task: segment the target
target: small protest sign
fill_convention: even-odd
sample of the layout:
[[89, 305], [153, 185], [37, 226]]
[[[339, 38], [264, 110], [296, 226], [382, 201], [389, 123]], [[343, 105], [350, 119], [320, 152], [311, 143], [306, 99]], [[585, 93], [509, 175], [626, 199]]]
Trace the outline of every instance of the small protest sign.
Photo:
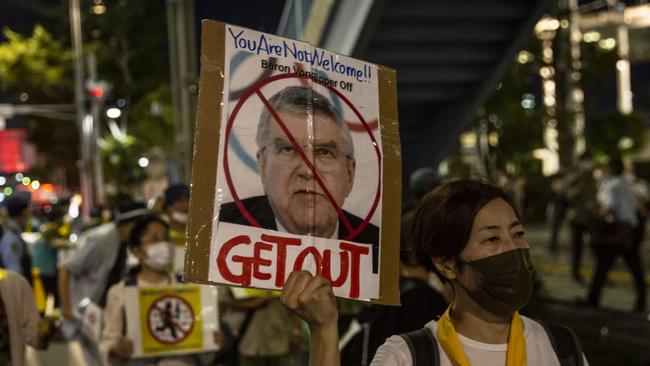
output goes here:
[[102, 308], [90, 301], [85, 301], [83, 307], [80, 312], [81, 318], [81, 330], [84, 336], [93, 342], [98, 343], [101, 337], [103, 313]]
[[207, 352], [219, 348], [214, 342], [214, 332], [218, 330], [217, 298], [216, 289], [205, 286], [191, 285], [173, 285], [175, 286], [149, 287], [125, 286], [125, 305], [127, 320], [127, 337], [134, 342], [134, 357], [145, 357]]
[[185, 280], [196, 282], [280, 290], [290, 272], [301, 269], [320, 274], [330, 280], [337, 296], [389, 304], [399, 303], [398, 268], [401, 179], [400, 150], [397, 128], [395, 74], [393, 70], [314, 47], [310, 44], [213, 21], [203, 21], [201, 76], [185, 272]]

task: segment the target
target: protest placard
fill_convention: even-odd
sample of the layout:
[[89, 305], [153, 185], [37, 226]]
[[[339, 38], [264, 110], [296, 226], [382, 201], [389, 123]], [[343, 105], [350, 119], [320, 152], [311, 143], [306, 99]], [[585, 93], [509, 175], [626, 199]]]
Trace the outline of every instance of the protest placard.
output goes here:
[[201, 75], [185, 272], [185, 280], [201, 283], [215, 283], [280, 290], [291, 271], [304, 269], [331, 279], [336, 296], [393, 304], [399, 303], [398, 275], [401, 175], [399, 139], [397, 129], [395, 74], [393, 70], [314, 47], [307, 43], [218, 22], [204, 20], [202, 31]]
[[148, 287], [125, 286], [125, 305], [127, 324], [127, 337], [134, 343], [134, 357], [147, 357], [206, 352], [215, 350], [219, 348], [214, 342], [214, 332], [219, 329], [216, 289], [206, 286], [178, 284], [180, 285]]
[[95, 343], [99, 342], [101, 337], [102, 327], [103, 312], [102, 308], [92, 302], [88, 300], [84, 304], [83, 310], [81, 314], [81, 330], [85, 337]]

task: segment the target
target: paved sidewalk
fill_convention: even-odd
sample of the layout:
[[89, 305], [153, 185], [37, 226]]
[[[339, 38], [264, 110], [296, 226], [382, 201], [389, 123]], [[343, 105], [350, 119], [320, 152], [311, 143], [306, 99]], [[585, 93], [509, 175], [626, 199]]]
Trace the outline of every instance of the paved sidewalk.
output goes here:
[[[549, 236], [550, 231], [549, 227], [542, 223], [526, 224], [526, 236], [531, 248], [531, 255], [539, 276], [543, 283], [542, 296], [548, 298], [563, 301], [573, 302], [577, 299], [585, 299], [595, 266], [593, 255], [588, 244], [585, 245], [582, 262], [581, 273], [587, 281], [587, 285], [582, 285], [574, 281], [571, 275], [571, 246], [569, 224], [565, 223], [559, 237], [559, 250], [555, 253], [551, 253], [548, 249]], [[600, 302], [601, 308], [626, 311], [633, 309], [635, 298], [634, 286], [629, 271], [620, 257], [615, 263], [608, 275], [608, 282], [603, 289]], [[641, 252], [646, 278], [646, 283], [650, 285], [650, 243], [647, 235], [642, 247]], [[650, 293], [646, 302], [650, 305]]]

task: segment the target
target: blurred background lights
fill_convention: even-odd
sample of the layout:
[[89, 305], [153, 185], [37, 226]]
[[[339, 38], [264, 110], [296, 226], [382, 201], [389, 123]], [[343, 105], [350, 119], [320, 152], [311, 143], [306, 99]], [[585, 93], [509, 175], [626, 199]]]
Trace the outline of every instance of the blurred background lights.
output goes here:
[[589, 31], [591, 32], [587, 32], [583, 35], [583, 39], [586, 43], [590, 43], [597, 42], [601, 39], [601, 36], [599, 32], [595, 31]]
[[149, 164], [149, 159], [145, 157], [140, 157], [138, 161], [138, 165], [143, 168], [147, 167]]
[[22, 173], [18, 173], [15, 175], [15, 179], [17, 182], [21, 182], [23, 178], [24, 177]]
[[522, 99], [521, 104], [524, 109], [531, 109], [535, 108], [536, 105], [535, 100], [535, 96], [532, 94], [527, 94], [529, 93], [522, 95]]
[[112, 107], [114, 108], [109, 108], [106, 112], [107, 117], [110, 118], [115, 119], [120, 117], [121, 115], [121, 110], [118, 108]]
[[22, 184], [26, 186], [27, 186], [31, 183], [31, 179], [28, 177], [24, 177], [22, 180]]
[[31, 188], [34, 190], [38, 190], [40, 187], [40, 182], [37, 180], [35, 180], [31, 182]]
[[619, 148], [624, 150], [632, 148], [634, 146], [634, 142], [632, 138], [626, 136], [624, 137], [623, 137], [619, 140], [618, 145]]
[[6, 185], [6, 178], [2, 176], [0, 176], [0, 186], [4, 185], [5, 183]]
[[607, 39], [602, 39], [598, 41], [598, 46], [602, 49], [608, 51], [613, 50], [616, 46], [616, 40], [613, 38], [605, 38]]
[[101, 15], [105, 13], [106, 13], [106, 6], [100, 4], [98, 5], [94, 5], [92, 8], [92, 12], [97, 15]]
[[13, 189], [10, 187], [5, 187], [3, 191], [4, 193], [4, 195], [8, 196], [12, 194], [13, 193]]
[[517, 57], [517, 61], [521, 64], [525, 64], [533, 61], [534, 59], [534, 55], [531, 53], [525, 50], [521, 50], [523, 51], [520, 51]]

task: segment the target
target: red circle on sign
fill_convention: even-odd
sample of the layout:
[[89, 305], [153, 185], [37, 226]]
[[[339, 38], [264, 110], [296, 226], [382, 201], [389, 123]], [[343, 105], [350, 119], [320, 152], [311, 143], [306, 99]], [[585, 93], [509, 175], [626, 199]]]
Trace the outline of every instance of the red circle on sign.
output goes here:
[[[245, 101], [264, 86], [268, 84], [279, 80], [292, 78], [305, 79], [309, 79], [309, 76], [302, 76], [294, 74], [280, 74], [263, 80], [254, 85], [240, 98], [227, 122], [224, 149], [224, 173], [227, 183], [236, 205], [249, 223], [255, 227], [261, 227], [245, 208], [235, 189], [231, 175], [228, 160], [228, 155], [229, 139], [235, 119]], [[360, 113], [352, 103], [340, 92], [330, 85], [318, 84], [328, 89], [337, 95], [340, 99], [346, 103], [359, 119], [367, 132], [374, 147], [377, 156], [378, 164], [378, 180], [377, 189], [373, 203], [369, 212], [358, 227], [353, 229], [343, 240], [352, 240], [366, 227], [377, 208], [381, 197], [381, 183], [382, 179], [381, 160], [381, 152], [368, 124]], [[335, 202], [330, 202], [336, 208]]]
[[[161, 343], [170, 345], [179, 343], [183, 341], [188, 338], [192, 331], [194, 327], [195, 320], [195, 316], [191, 305], [183, 298], [178, 296], [172, 295], [166, 295], [159, 298], [151, 304], [147, 312], [147, 328], [150, 333], [154, 339]], [[183, 336], [173, 341], [164, 340], [157, 336], [152, 326], [150, 319], [151, 319], [151, 315], [154, 310], [161, 312], [160, 308], [155, 305], [161, 303], [166, 300], [177, 300], [181, 302], [188, 310], [190, 314], [191, 321], [190, 326], [187, 330], [180, 330], [184, 332]], [[173, 327], [177, 327], [177, 324], [172, 324]], [[161, 318], [163, 317], [161, 314]]]

